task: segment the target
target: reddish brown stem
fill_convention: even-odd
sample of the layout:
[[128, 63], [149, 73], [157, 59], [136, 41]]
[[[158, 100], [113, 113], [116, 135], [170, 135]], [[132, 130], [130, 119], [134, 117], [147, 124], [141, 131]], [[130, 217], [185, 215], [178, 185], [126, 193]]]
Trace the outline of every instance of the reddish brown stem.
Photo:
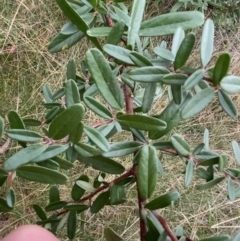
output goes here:
[[7, 150], [9, 146], [11, 141], [9, 137], [4, 144], [0, 147], [0, 155], [5, 153]]
[[167, 224], [164, 218], [155, 211], [152, 211], [152, 213], [158, 220], [161, 224], [164, 229], [169, 237], [170, 237], [172, 241], [178, 241], [178, 239], [174, 234]]

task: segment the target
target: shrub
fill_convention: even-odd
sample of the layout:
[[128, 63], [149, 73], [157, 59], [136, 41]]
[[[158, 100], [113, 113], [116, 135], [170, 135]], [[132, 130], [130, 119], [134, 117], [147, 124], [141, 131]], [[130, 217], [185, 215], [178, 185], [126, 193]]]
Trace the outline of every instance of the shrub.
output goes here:
[[[239, 181], [240, 169], [228, 168], [228, 155], [220, 155], [209, 148], [208, 129], [204, 134], [204, 141], [192, 148], [182, 136], [171, 131], [182, 121], [197, 115], [211, 103], [216, 95], [223, 110], [233, 118], [237, 118], [237, 111], [230, 95], [240, 92], [240, 78], [228, 73], [231, 58], [228, 53], [222, 53], [213, 66], [209, 66], [213, 51], [214, 33], [214, 23], [209, 19], [204, 22], [203, 13], [195, 11], [170, 13], [143, 20], [145, 5], [145, 0], [133, 0], [130, 17], [127, 6], [121, 1], [77, 0], [55, 0], [69, 20], [62, 28], [60, 33], [52, 40], [48, 47], [49, 51], [54, 53], [69, 48], [86, 37], [95, 47], [87, 50], [85, 57], [81, 62], [82, 76], [77, 75], [75, 62], [72, 58], [67, 65], [66, 80], [62, 88], [53, 93], [48, 84], [43, 87], [46, 113], [44, 122], [34, 119], [23, 119], [15, 110], [8, 113], [8, 124], [4, 127], [4, 119], [0, 117], [0, 141], [2, 141], [1, 154], [6, 151], [11, 141], [22, 148], [5, 160], [0, 171], [0, 184], [6, 186], [6, 198], [0, 198], [0, 212], [11, 212], [15, 204], [14, 179], [15, 175], [30, 181], [51, 184], [49, 191], [49, 203], [44, 209], [36, 204], [33, 207], [39, 219], [37, 224], [49, 228], [54, 234], [66, 224], [69, 240], [74, 238], [77, 225], [77, 216], [89, 209], [93, 214], [97, 213], [107, 205], [120, 205], [127, 201], [127, 192], [134, 182], [136, 184], [138, 209], [139, 213], [140, 240], [192, 240], [185, 237], [181, 228], [175, 233], [170, 229], [165, 219], [156, 210], [167, 207], [180, 198], [179, 191], [174, 190], [153, 198], [158, 176], [164, 174], [160, 156], [167, 155], [181, 158], [185, 166], [184, 173], [186, 186], [190, 185], [195, 174], [203, 183], [197, 186], [197, 190], [206, 190], [222, 182], [226, 183], [228, 197], [231, 201], [240, 196], [240, 189], [236, 186]], [[98, 170], [98, 175], [94, 178], [81, 174], [72, 187], [70, 200], [61, 200], [58, 185], [66, 184], [68, 177], [61, 171], [73, 168], [73, 162]], [[201, 59], [196, 69], [187, 64], [195, 43], [195, 34], [186, 31], [203, 25], [200, 52]], [[170, 50], [164, 41], [152, 48], [149, 41], [149, 37], [156, 37], [174, 34]], [[100, 123], [88, 124], [84, 122], [85, 113], [90, 110], [103, 119]], [[167, 98], [169, 103], [164, 108], [153, 115], [152, 109], [153, 103]], [[111, 228], [106, 227], [105, 236], [108, 241], [123, 240]], [[112, 137], [123, 130], [132, 135], [131, 141], [121, 140], [117, 141]], [[240, 165], [240, 149], [237, 142], [233, 141], [232, 146], [238, 164]], [[124, 156], [130, 156], [131, 168], [126, 168], [120, 160]], [[219, 236], [203, 240], [229, 240], [229, 236]], [[107, 182], [105, 179], [106, 175], [111, 175], [113, 181]], [[165, 89], [169, 90], [167, 97], [162, 93]], [[46, 212], [55, 212], [48, 216]], [[238, 240], [238, 234], [233, 240]]]

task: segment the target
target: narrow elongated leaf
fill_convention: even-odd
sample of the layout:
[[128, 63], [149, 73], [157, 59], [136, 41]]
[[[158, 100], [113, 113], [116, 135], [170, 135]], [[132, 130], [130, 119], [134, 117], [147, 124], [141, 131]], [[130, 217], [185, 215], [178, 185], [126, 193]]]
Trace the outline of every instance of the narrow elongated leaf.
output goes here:
[[91, 212], [92, 213], [94, 214], [98, 212], [108, 203], [110, 196], [110, 192], [108, 189], [108, 191], [100, 193], [99, 195], [95, 200], [90, 208]]
[[227, 92], [231, 94], [234, 94], [240, 91], [240, 77], [231, 75], [227, 75], [229, 76], [226, 76], [222, 79], [220, 84], [222, 89]]
[[171, 84], [171, 90], [174, 102], [178, 105], [180, 105], [182, 101], [182, 94], [183, 96], [182, 92], [182, 88], [181, 85], [177, 85], [173, 84], [172, 86]]
[[22, 119], [19, 114], [15, 111], [10, 111], [8, 114], [8, 118], [11, 130], [12, 129], [25, 129], [25, 127]]
[[110, 198], [109, 205], [117, 205], [125, 202], [126, 200], [126, 187], [122, 185], [118, 185], [116, 184], [112, 186], [110, 190]]
[[220, 89], [218, 92], [218, 99], [220, 104], [225, 112], [230, 116], [234, 118], [238, 116], [237, 110], [233, 102], [230, 97], [229, 97], [227, 93], [226, 93], [222, 90]]
[[212, 159], [205, 160], [199, 163], [198, 165], [203, 166], [209, 166], [214, 165], [219, 163], [219, 157], [217, 156], [218, 157], [210, 158]]
[[55, 170], [59, 170], [59, 164], [56, 162], [50, 159], [48, 160], [42, 161], [37, 163], [37, 165], [48, 168], [49, 169]]
[[86, 35], [81, 31], [77, 31], [77, 32], [67, 35], [60, 33], [54, 37], [48, 46], [48, 50], [50, 53], [54, 53], [62, 51], [67, 49], [71, 47], [81, 40]]
[[109, 227], [106, 227], [104, 230], [104, 236], [107, 241], [124, 241], [116, 232]]
[[211, 19], [207, 19], [204, 25], [202, 34], [201, 45], [201, 57], [202, 67], [204, 68], [209, 62], [212, 56], [214, 40], [214, 24], [212, 20]]
[[98, 149], [96, 149], [96, 148], [86, 144], [82, 143], [78, 143], [77, 145], [74, 145], [74, 149], [81, 155], [86, 157], [97, 156], [102, 154], [102, 152]]
[[13, 208], [16, 202], [16, 196], [14, 190], [11, 188], [10, 187], [7, 191], [6, 196], [6, 201], [8, 206], [12, 208], [12, 206]]
[[45, 123], [48, 124], [58, 115], [62, 112], [63, 112], [64, 109], [58, 106], [55, 106], [49, 110], [45, 117]]
[[118, 110], [120, 110], [123, 106], [123, 99], [122, 92], [114, 75], [107, 61], [104, 56], [99, 50], [95, 49], [92, 49], [87, 51], [86, 56], [87, 63], [92, 77], [94, 80], [99, 90], [107, 102], [114, 108]]
[[235, 236], [232, 241], [238, 241], [240, 238], [240, 232], [238, 232]]
[[174, 65], [174, 69], [176, 70], [180, 68], [185, 64], [189, 57], [192, 51], [195, 41], [195, 35], [190, 33], [186, 35], [186, 36], [183, 40], [179, 48], [175, 58]]
[[0, 187], [4, 184], [7, 179], [8, 175], [8, 172], [5, 170], [1, 168], [0, 169]]
[[43, 220], [47, 220], [47, 217], [43, 209], [38, 205], [34, 204], [33, 207], [34, 210], [39, 218], [43, 221]]
[[2, 141], [2, 137], [4, 132], [4, 120], [0, 115], [0, 143]]
[[202, 13], [195, 11], [190, 11], [186, 12], [181, 12], [162, 14], [145, 21], [141, 24], [141, 27], [139, 33], [140, 36], [161, 36], [165, 35], [172, 34], [180, 27], [184, 30], [188, 30], [194, 28], [203, 24], [204, 20], [204, 16]]
[[33, 145], [21, 150], [12, 156], [4, 162], [4, 169], [7, 171], [11, 171], [16, 169], [20, 166], [28, 163], [31, 161], [46, 150], [47, 148], [47, 146], [39, 145]]
[[188, 77], [189, 78], [185, 81], [184, 86], [186, 90], [189, 90], [195, 86], [201, 81], [204, 76], [205, 72], [203, 69], [199, 69], [197, 70], [192, 74]]
[[185, 36], [185, 34], [182, 28], [178, 27], [174, 33], [174, 36], [173, 37], [171, 50], [174, 56], [176, 56], [176, 55], [178, 51], [179, 47], [181, 44]]
[[211, 177], [210, 173], [202, 167], [198, 167], [196, 171], [196, 174], [200, 177], [206, 180], [206, 181], [210, 179]]
[[72, 240], [75, 236], [75, 235], [77, 228], [77, 211], [75, 210], [71, 210], [68, 217], [67, 228], [67, 234], [69, 239]]
[[103, 50], [109, 55], [122, 62], [127, 64], [134, 65], [130, 57], [131, 51], [122, 47], [111, 44], [107, 44], [103, 46]]
[[97, 130], [93, 128], [86, 125], [84, 125], [84, 131], [89, 138], [90, 138], [92, 142], [98, 146], [99, 148], [105, 152], [107, 152], [108, 151], [110, 147], [108, 142], [106, 138]]
[[190, 148], [189, 144], [185, 141], [183, 137], [177, 134], [175, 134], [171, 137], [171, 141], [174, 147], [180, 155], [185, 156], [187, 156], [190, 152]]
[[76, 183], [79, 187], [83, 189], [87, 192], [94, 192], [96, 189], [89, 183], [85, 181], [81, 180], [77, 180]]
[[0, 212], [10, 212], [12, 209], [12, 207], [9, 207], [5, 199], [4, 199], [0, 197]]
[[206, 183], [207, 184], [200, 185], [196, 188], [199, 190], [205, 190], [210, 188], [216, 185], [225, 179], [225, 177], [220, 177], [218, 178], [213, 180]]
[[74, 104], [57, 116], [51, 123], [49, 129], [49, 136], [54, 139], [56, 140], [64, 138], [67, 135], [71, 133], [75, 130], [78, 125], [81, 121], [83, 117], [84, 113], [84, 109], [82, 105], [80, 104]]
[[70, 141], [74, 144], [78, 144], [81, 139], [83, 132], [83, 125], [81, 121], [76, 128], [69, 133], [69, 141]]
[[155, 147], [151, 146], [145, 146], [140, 149], [134, 161], [135, 162], [137, 162], [137, 180], [139, 192], [142, 198], [147, 199], [151, 197], [155, 189], [157, 180], [157, 162], [159, 161]]
[[194, 163], [192, 159], [188, 160], [188, 163], [186, 168], [185, 179], [185, 186], [189, 186], [192, 180], [193, 173], [194, 167]]
[[55, 185], [54, 185], [50, 187], [49, 192], [49, 203], [51, 203], [60, 201], [60, 195], [58, 187]]
[[106, 42], [108, 44], [117, 45], [121, 39], [122, 35], [123, 35], [125, 26], [125, 22], [122, 20], [118, 20], [112, 28], [108, 35]]
[[134, 64], [139, 67], [152, 66], [152, 64], [149, 59], [148, 59], [144, 56], [140, 54], [137, 52], [131, 52], [130, 57]]
[[231, 178], [229, 176], [228, 181], [227, 187], [229, 199], [232, 201], [234, 201], [236, 197], [235, 189], [234, 184]]
[[41, 121], [34, 119], [28, 118], [24, 118], [23, 121], [24, 125], [29, 126], [41, 126]]
[[[74, 82], [76, 79], [76, 67], [74, 59], [70, 59], [68, 62], [67, 67], [66, 76], [67, 80], [73, 80], [73, 83], [69, 84], [71, 86], [66, 87], [70, 89], [72, 88], [71, 85], [72, 84], [76, 83]], [[67, 82], [67, 86], [68, 84], [70, 82]], [[79, 103], [78, 101], [77, 103]]]
[[100, 116], [106, 119], [112, 119], [112, 115], [110, 111], [109, 111], [107, 107], [100, 102], [94, 98], [90, 96], [86, 96], [85, 98], [84, 96], [84, 102], [87, 106], [90, 109], [95, 113]]
[[112, 144], [110, 144], [110, 148], [108, 152], [103, 153], [103, 156], [111, 158], [114, 157], [118, 157], [127, 155], [132, 153], [138, 150], [143, 144], [139, 142], [128, 141], [124, 141], [122, 142], [116, 142]]
[[84, 204], [70, 204], [72, 205], [68, 205], [64, 207], [64, 209], [69, 211], [74, 210], [78, 212], [81, 212], [89, 208], [89, 206]]
[[160, 82], [163, 77], [170, 72], [166, 69], [166, 68], [154, 66], [147, 66], [149, 67], [145, 67], [133, 69], [128, 72], [128, 75], [131, 80], [139, 82], [153, 83], [154, 82]]
[[95, 169], [106, 173], [115, 174], [119, 174], [123, 173], [125, 169], [124, 168], [121, 164], [111, 159], [101, 156], [84, 157], [79, 155], [78, 158], [79, 161], [91, 166]]
[[172, 191], [170, 192], [165, 194], [151, 201], [145, 205], [145, 209], [146, 208], [150, 210], [155, 210], [161, 208], [167, 207], [167, 206], [171, 205], [172, 202], [178, 200], [178, 199], [180, 195], [177, 191]]
[[221, 81], [227, 74], [230, 64], [231, 58], [229, 54], [227, 53], [223, 53], [225, 54], [221, 54], [218, 58], [213, 70], [213, 74], [212, 81], [214, 85], [218, 85]]
[[149, 116], [137, 115], [138, 114], [133, 115], [127, 114], [125, 114], [118, 117], [118, 120], [121, 125], [133, 128], [149, 131], [152, 130], [164, 130], [166, 127], [166, 123], [163, 121], [159, 119], [154, 118]]
[[64, 145], [54, 144], [56, 145], [51, 145], [46, 148], [42, 153], [33, 159], [32, 158], [31, 162], [36, 163], [52, 158], [65, 151], [68, 149], [68, 145]]
[[65, 184], [67, 180], [67, 176], [66, 176], [63, 174], [53, 170], [48, 169], [43, 167], [33, 166], [21, 166], [23, 167], [19, 167], [16, 172], [18, 176], [19, 176], [27, 180], [34, 181], [42, 183], [53, 184]]
[[235, 157], [238, 165], [240, 165], [240, 149], [238, 144], [235, 140], [233, 141], [232, 142], [232, 146]]
[[230, 237], [227, 235], [222, 235], [220, 236], [216, 236], [210, 237], [203, 239], [199, 240], [202, 241], [230, 241]]
[[43, 94], [45, 99], [47, 103], [51, 103], [52, 101], [52, 93], [51, 89], [48, 85], [44, 85], [43, 88]]
[[223, 171], [227, 166], [228, 162], [228, 159], [226, 155], [220, 155], [219, 160], [218, 169], [219, 171]]
[[87, 31], [87, 35], [93, 37], [103, 37], [108, 36], [111, 30], [111, 27], [96, 27], [92, 28], [88, 30]]
[[[84, 194], [85, 192], [86, 191], [75, 183], [74, 184], [72, 188], [71, 195], [71, 196], [74, 201], [79, 201]], [[81, 175], [78, 179], [78, 180], [82, 180], [83, 181], [88, 182], [89, 180], [88, 176], [84, 175]]]
[[67, 202], [63, 201], [55, 201], [57, 202], [53, 202], [49, 204], [45, 207], [45, 210], [46, 212], [53, 211], [60, 209], [61, 209], [67, 205]]
[[[65, 15], [70, 19], [72, 23], [76, 25], [80, 31], [82, 31], [87, 37], [86, 33], [89, 28], [88, 26], [83, 19], [77, 12], [67, 1], [68, 0], [56, 0], [57, 3]], [[101, 49], [101, 46], [96, 38], [92, 37], [88, 37], [91, 42], [92, 40], [92, 42], [97, 48]]]
[[161, 47], [156, 47], [153, 49], [155, 53], [156, 54], [162, 58], [168, 60], [172, 62], [175, 60], [175, 57], [173, 53], [169, 50], [165, 48]]
[[208, 88], [203, 90], [198, 93], [190, 100], [188, 102], [183, 109], [181, 113], [182, 118], [185, 119], [189, 118], [197, 114], [203, 110], [212, 100], [214, 96], [214, 90], [210, 88]]
[[148, 83], [146, 87], [144, 93], [142, 104], [142, 112], [145, 113], [146, 113], [151, 109], [154, 99], [157, 88], [157, 84], [155, 83]]
[[73, 164], [70, 162], [60, 157], [56, 156], [51, 158], [53, 159], [51, 160], [53, 160], [57, 163], [58, 163], [60, 168], [63, 169], [67, 170], [73, 168]]
[[11, 129], [7, 131], [7, 135], [12, 139], [19, 140], [17, 141], [30, 142], [37, 142], [42, 140], [42, 136], [36, 132], [28, 130], [20, 129]]
[[187, 80], [187, 76], [183, 74], [168, 74], [164, 76], [161, 81], [162, 83], [172, 85], [184, 85], [185, 81]]
[[66, 103], [67, 107], [69, 107], [75, 104], [80, 103], [80, 96], [79, 91], [77, 85], [73, 79], [69, 79], [66, 84], [65, 89], [66, 93], [65, 91]]

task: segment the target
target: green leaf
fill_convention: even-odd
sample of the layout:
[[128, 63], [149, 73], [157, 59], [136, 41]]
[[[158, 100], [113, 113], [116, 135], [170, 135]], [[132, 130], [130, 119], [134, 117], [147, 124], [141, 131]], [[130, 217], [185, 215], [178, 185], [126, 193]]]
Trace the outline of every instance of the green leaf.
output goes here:
[[76, 128], [77, 129], [71, 130], [73, 131], [69, 134], [69, 138], [68, 140], [75, 144], [79, 144], [78, 143], [80, 140], [82, 136], [83, 132], [83, 124], [80, 122]]
[[131, 59], [130, 57], [131, 51], [125, 48], [111, 44], [107, 44], [103, 46], [103, 50], [109, 55], [122, 62], [128, 64], [132, 65], [134, 64]]
[[29, 126], [35, 126], [33, 127], [41, 126], [41, 121], [34, 119], [28, 118], [24, 118], [23, 121], [24, 125]]
[[47, 146], [37, 145], [32, 145], [21, 150], [12, 156], [4, 162], [4, 169], [7, 171], [11, 171], [16, 169], [20, 166], [28, 163], [45, 151], [47, 148]]
[[174, 33], [174, 36], [173, 37], [171, 50], [174, 56], [176, 56], [176, 55], [181, 44], [185, 36], [185, 34], [182, 28], [178, 27]]
[[[75, 183], [74, 184], [72, 188], [71, 195], [71, 196], [74, 201], [79, 201], [84, 194], [85, 192], [86, 191]], [[81, 175], [78, 179], [78, 180], [82, 180], [83, 181], [88, 182], [89, 180], [88, 176], [84, 175]]]
[[141, 67], [152, 66], [152, 64], [149, 59], [142, 55], [137, 52], [131, 52], [130, 57], [133, 62], [136, 66]]
[[179, 155], [185, 156], [189, 155], [190, 151], [190, 148], [189, 144], [185, 141], [183, 137], [177, 134], [175, 134], [171, 137], [171, 141], [174, 147], [177, 151]]
[[125, 26], [125, 22], [122, 20], [118, 20], [112, 28], [108, 35], [106, 42], [108, 44], [117, 45], [121, 39], [122, 36], [124, 32]]
[[25, 129], [25, 127], [22, 119], [19, 114], [15, 111], [10, 111], [8, 114], [8, 118], [10, 126], [10, 129]]
[[172, 85], [184, 85], [185, 81], [187, 80], [187, 76], [183, 74], [168, 74], [164, 76], [161, 81], [162, 83]]
[[13, 208], [16, 202], [16, 196], [14, 190], [12, 188], [8, 188], [10, 189], [7, 189], [6, 198], [6, 202], [9, 207]]
[[229, 76], [222, 77], [224, 78], [222, 79], [220, 84], [222, 89], [227, 92], [231, 94], [234, 94], [240, 91], [240, 77], [231, 75], [227, 75]]
[[86, 144], [82, 143], [78, 143], [77, 145], [74, 145], [74, 149], [81, 155], [86, 157], [97, 156], [102, 154], [102, 152], [98, 149], [96, 149], [96, 148]]
[[231, 58], [229, 54], [227, 53], [222, 53], [218, 58], [213, 70], [213, 74], [212, 81], [215, 86], [219, 84], [223, 78], [224, 77], [226, 76], [230, 65]]
[[60, 201], [60, 195], [58, 187], [55, 185], [54, 185], [50, 187], [49, 192], [49, 203], [53, 203], [59, 201]]
[[201, 43], [201, 59], [203, 69], [209, 62], [212, 56], [213, 51], [214, 39], [214, 24], [212, 20], [211, 19], [207, 19], [204, 25], [202, 34]]
[[73, 164], [70, 162], [60, 157], [56, 156], [51, 158], [53, 159], [51, 160], [53, 160], [57, 163], [58, 163], [60, 168], [66, 170], [73, 168]]
[[240, 237], [240, 232], [238, 232], [235, 236], [232, 241], [239, 241]]
[[84, 102], [89, 109], [90, 109], [96, 114], [106, 119], [112, 119], [112, 115], [108, 108], [100, 102], [94, 98], [90, 96], [86, 96], [85, 98], [84, 96]]
[[148, 67], [143, 67], [130, 70], [128, 73], [129, 78], [134, 81], [141, 82], [151, 83], [156, 82], [160, 82], [165, 75], [169, 73], [169, 72], [166, 68], [162, 67], [152, 66], [146, 66]]
[[57, 116], [51, 123], [49, 129], [49, 136], [55, 140], [58, 140], [63, 138], [69, 134], [76, 129], [76, 128], [81, 121], [83, 117], [84, 113], [84, 109], [82, 105], [80, 104], [74, 104]]
[[87, 35], [93, 37], [103, 37], [108, 36], [111, 30], [111, 27], [96, 27], [92, 28], [88, 30], [87, 31]]
[[162, 14], [158, 16], [149, 19], [145, 21], [141, 24], [141, 27], [139, 32], [139, 36], [162, 36], [170, 34], [173, 34], [179, 27], [183, 29], [184, 30], [188, 30], [199, 26], [203, 24], [204, 20], [204, 16], [202, 13], [195, 11], [189, 11], [187, 12], [181, 12]]
[[237, 109], [233, 102], [227, 93], [224, 92], [224, 91], [220, 89], [218, 92], [218, 99], [220, 104], [225, 112], [230, 116], [234, 118], [237, 117], [238, 114]]
[[151, 110], [151, 109], [154, 99], [157, 88], [157, 84], [155, 83], [148, 83], [146, 87], [144, 93], [142, 104], [142, 112], [145, 113], [146, 113]]
[[[72, 8], [70, 4], [66, 1], [68, 0], [56, 0], [56, 1], [60, 8], [63, 12], [70, 20], [71, 22], [77, 26], [80, 31], [82, 31], [87, 37], [87, 33], [86, 33], [89, 28], [88, 26], [74, 8]], [[100, 44], [96, 38], [90, 37], [88, 35], [88, 39], [98, 48], [101, 49], [101, 45]]]
[[67, 204], [67, 202], [65, 201], [55, 201], [57, 202], [53, 202], [49, 204], [45, 207], [45, 211], [48, 212], [53, 211], [64, 208]]
[[8, 172], [1, 168], [0, 169], [0, 187], [4, 184], [8, 177]]
[[180, 68], [185, 64], [189, 57], [192, 51], [195, 41], [195, 35], [191, 33], [190, 33], [186, 35], [186, 36], [183, 40], [179, 48], [175, 58], [174, 65], [174, 70], [176, 70]]
[[112, 144], [110, 144], [110, 148], [108, 152], [103, 153], [103, 156], [111, 158], [114, 157], [118, 157], [128, 155], [135, 152], [136, 151], [143, 145], [143, 143], [132, 141], [123, 141], [121, 142], [116, 142]]
[[232, 142], [232, 146], [235, 157], [238, 165], [240, 165], [240, 149], [238, 144], [235, 140], [233, 141]]
[[134, 162], [137, 162], [137, 180], [139, 192], [141, 197], [145, 199], [147, 199], [151, 197], [155, 189], [157, 181], [157, 173], [158, 175], [157, 162], [159, 161], [155, 147], [151, 146], [145, 146], [140, 149], [140, 150], [135, 158]]
[[172, 202], [178, 200], [178, 199], [180, 195], [177, 191], [172, 191], [170, 192], [165, 194], [151, 201], [145, 205], [145, 208], [151, 210], [155, 210], [160, 208], [164, 208], [170, 205], [171, 205]]
[[125, 126], [142, 130], [147, 130], [145, 131], [154, 130], [164, 130], [166, 127], [166, 123], [163, 121], [159, 119], [154, 118], [149, 116], [145, 116], [136, 114], [134, 115], [128, 114], [124, 114], [118, 117], [118, 122], [123, 126]]
[[225, 177], [220, 177], [218, 178], [213, 180], [206, 183], [207, 184], [199, 185], [197, 188], [197, 189], [202, 191], [203, 190], [209, 189], [210, 188], [216, 185], [225, 179]]
[[45, 84], [43, 87], [43, 94], [45, 99], [47, 103], [51, 103], [52, 101], [52, 93], [51, 88], [47, 85]]
[[66, 91], [65, 95], [66, 99], [66, 103], [67, 107], [73, 106], [75, 104], [80, 103], [80, 96], [79, 91], [77, 85], [73, 79], [69, 79], [66, 83], [65, 90]]
[[194, 167], [194, 163], [192, 159], [188, 160], [188, 163], [186, 168], [185, 179], [185, 186], [189, 186], [192, 180], [193, 173]]
[[20, 129], [11, 129], [7, 131], [7, 135], [12, 139], [25, 142], [37, 142], [42, 140], [42, 136], [36, 132], [28, 130]]
[[64, 145], [54, 144], [55, 145], [51, 145], [46, 148], [43, 152], [36, 157], [31, 160], [31, 162], [36, 163], [52, 158], [65, 151], [68, 149], [68, 145]]
[[67, 180], [67, 176], [66, 176], [63, 174], [53, 170], [48, 169], [43, 167], [33, 166], [21, 166], [23, 167], [19, 167], [16, 172], [18, 176], [19, 176], [27, 180], [43, 183], [50, 184], [65, 184]]
[[[73, 80], [73, 83], [76, 83], [74, 82], [76, 79], [76, 67], [74, 59], [70, 59], [68, 62], [67, 67], [66, 76], [67, 80]], [[69, 86], [67, 86], [71, 89], [71, 85]], [[68, 81], [67, 84], [68, 85]], [[79, 103], [78, 101], [77, 103]]]
[[97, 130], [93, 128], [86, 125], [84, 125], [84, 131], [86, 134], [94, 144], [98, 146], [102, 151], [106, 152], [108, 151], [110, 147], [107, 139]]
[[218, 170], [221, 171], [225, 170], [223, 169], [226, 168], [228, 163], [228, 159], [226, 155], [220, 155], [219, 158]]
[[228, 235], [222, 235], [220, 236], [216, 236], [210, 237], [203, 239], [199, 240], [202, 241], [230, 241], [230, 239]]
[[110, 192], [108, 189], [108, 191], [100, 193], [96, 199], [94, 201], [91, 207], [90, 208], [92, 214], [98, 213], [108, 202], [110, 197]]
[[4, 132], [4, 120], [0, 115], [0, 143], [2, 141], [2, 137]]
[[89, 208], [89, 206], [84, 204], [70, 204], [72, 205], [68, 205], [64, 207], [64, 209], [69, 211], [74, 210], [78, 212], [82, 212]]
[[68, 217], [67, 228], [67, 234], [69, 239], [72, 240], [75, 236], [77, 228], [77, 211], [75, 210], [71, 210]]
[[198, 93], [190, 100], [188, 102], [185, 106], [181, 112], [181, 115], [183, 119], [186, 119], [191, 117], [197, 114], [203, 110], [212, 100], [214, 96], [214, 90], [210, 88], [208, 88], [203, 90], [202, 90]]
[[187, 90], [189, 90], [193, 88], [195, 86], [201, 81], [204, 76], [205, 72], [204, 69], [200, 69], [196, 70], [193, 74], [191, 74], [185, 82], [184, 84], [184, 88]]
[[209, 180], [211, 177], [210, 173], [207, 171], [202, 167], [198, 167], [196, 171], [196, 174], [200, 177], [206, 180]]
[[112, 174], [119, 174], [123, 173], [125, 169], [124, 168], [121, 164], [113, 160], [102, 156], [98, 156], [86, 157], [79, 155], [78, 158], [79, 161], [88, 165], [92, 166], [92, 168], [93, 168], [100, 171]]
[[197, 165], [204, 166], [209, 166], [214, 165], [219, 163], [219, 156], [213, 158], [206, 160], [202, 161]]
[[85, 35], [82, 31], [78, 31], [74, 33], [69, 35], [65, 35], [61, 33], [60, 33], [54, 37], [48, 46], [48, 51], [51, 53], [56, 53], [67, 49], [71, 47], [81, 40]]
[[126, 187], [124, 186], [115, 184], [115, 185], [112, 186], [110, 190], [110, 203], [108, 204], [112, 205], [116, 205], [122, 203], [126, 201]]
[[182, 101], [182, 89], [181, 85], [177, 85], [173, 84], [172, 86], [171, 84], [171, 90], [174, 102], [178, 105], [180, 105]]
[[50, 159], [48, 160], [42, 161], [37, 163], [37, 165], [48, 168], [49, 169], [55, 170], [59, 170], [59, 164], [56, 162]]
[[231, 178], [229, 176], [228, 180], [227, 187], [229, 199], [232, 201], [234, 201], [236, 197], [235, 189], [234, 184]]
[[47, 217], [43, 209], [38, 205], [34, 204], [33, 207], [34, 210], [39, 218], [43, 221], [43, 220], [47, 220]]
[[3, 213], [8, 212], [9, 212], [13, 209], [10, 207], [9, 207], [5, 199], [4, 199], [0, 197], [0, 213], [5, 212]]
[[169, 50], [165, 48], [161, 47], [155, 47], [153, 50], [155, 54], [156, 54], [162, 58], [168, 60], [172, 62], [175, 60], [175, 57], [173, 53]]
[[76, 183], [79, 187], [83, 189], [87, 192], [94, 192], [96, 189], [89, 183], [85, 181], [81, 180], [77, 180]]
[[104, 230], [104, 236], [106, 240], [107, 241], [124, 241], [118, 234], [109, 227], [106, 227]]
[[87, 51], [86, 56], [87, 63], [93, 79], [99, 90], [107, 102], [114, 108], [118, 110], [120, 110], [123, 106], [123, 97], [122, 92], [115, 76], [114, 75], [112, 70], [104, 56], [99, 50], [95, 49], [92, 49]]
[[45, 123], [48, 124], [58, 115], [62, 112], [63, 112], [64, 109], [60, 107], [56, 106], [52, 108], [48, 111], [48, 112], [45, 117]]
[[127, 45], [131, 45], [133, 49], [135, 46], [136, 38], [138, 35], [139, 29], [140, 29], [143, 16], [145, 8], [146, 0], [134, 0], [133, 2], [131, 14], [129, 28], [128, 27]]

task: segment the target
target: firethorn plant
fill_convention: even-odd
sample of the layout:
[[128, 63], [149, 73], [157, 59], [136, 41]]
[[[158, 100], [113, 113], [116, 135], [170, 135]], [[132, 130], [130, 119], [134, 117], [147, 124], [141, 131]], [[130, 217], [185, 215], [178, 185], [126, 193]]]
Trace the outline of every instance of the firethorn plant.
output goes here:
[[[214, 25], [211, 19], [204, 20], [204, 15], [197, 11], [166, 13], [146, 20], [144, 16], [146, 0], [134, 0], [131, 6], [125, 4], [123, 0], [56, 0], [57, 4], [69, 20], [64, 25], [58, 35], [54, 37], [48, 46], [48, 50], [53, 53], [68, 49], [86, 37], [92, 47], [87, 50], [81, 63], [82, 75], [77, 75], [75, 62], [72, 58], [67, 64], [66, 79], [61, 88], [53, 93], [48, 85], [43, 85], [44, 105], [46, 111], [45, 120], [24, 119], [15, 111], [10, 111], [6, 118], [0, 117], [0, 137], [2, 155], [7, 149], [10, 142], [17, 147], [17, 152], [4, 159], [0, 171], [0, 185], [6, 187], [6, 196], [0, 199], [0, 212], [11, 212], [16, 202], [14, 183], [15, 176], [31, 181], [49, 184], [49, 203], [44, 209], [36, 204], [32, 206], [40, 220], [36, 223], [55, 233], [66, 225], [68, 238], [74, 239], [77, 228], [77, 215], [84, 217], [84, 212], [89, 209], [92, 214], [96, 214], [107, 205], [114, 207], [127, 201], [127, 191], [136, 182], [139, 223], [139, 241], [192, 240], [184, 235], [181, 226], [174, 232], [157, 210], [168, 207], [180, 198], [179, 191], [173, 190], [153, 198], [158, 178], [164, 172], [161, 161], [163, 155], [169, 155], [180, 158], [185, 164], [184, 174], [186, 187], [190, 185], [195, 174], [203, 183], [197, 186], [197, 190], [206, 190], [222, 182], [226, 182], [228, 199], [233, 200], [240, 196], [240, 169], [228, 168], [228, 156], [218, 154], [209, 149], [208, 129], [204, 134], [204, 141], [192, 148], [182, 136], [171, 131], [182, 121], [197, 115], [213, 101], [215, 96], [224, 111], [233, 118], [237, 118], [237, 110], [230, 96], [240, 91], [240, 78], [228, 73], [231, 58], [228, 53], [222, 53], [213, 65], [209, 66], [214, 46]], [[96, 170], [98, 174], [94, 177], [81, 174], [71, 188], [71, 199], [61, 200], [58, 185], [65, 185], [69, 178], [61, 171], [72, 168], [74, 163]], [[197, 68], [188, 67], [187, 62], [195, 44], [195, 36], [190, 30], [203, 25], [202, 31], [199, 63]], [[109, 227], [105, 227], [104, 234], [107, 241], [116, 241], [125, 240]], [[84, 115], [90, 110], [103, 119], [98, 123], [84, 123]], [[151, 38], [165, 35], [173, 35], [171, 47], [164, 41], [153, 46]], [[123, 130], [131, 135], [131, 140], [114, 141], [114, 136]], [[233, 141], [232, 146], [238, 166], [240, 164], [240, 149], [237, 142]], [[152, 113], [153, 103], [164, 99], [168, 101], [163, 110], [155, 109]], [[205, 239], [219, 241], [231, 240], [229, 236], [222, 235]], [[129, 156], [128, 169], [121, 161], [122, 156]], [[106, 175], [111, 175], [112, 181], [105, 181]], [[233, 240], [239, 240], [239, 233]], [[51, 215], [46, 214], [51, 211]]]

